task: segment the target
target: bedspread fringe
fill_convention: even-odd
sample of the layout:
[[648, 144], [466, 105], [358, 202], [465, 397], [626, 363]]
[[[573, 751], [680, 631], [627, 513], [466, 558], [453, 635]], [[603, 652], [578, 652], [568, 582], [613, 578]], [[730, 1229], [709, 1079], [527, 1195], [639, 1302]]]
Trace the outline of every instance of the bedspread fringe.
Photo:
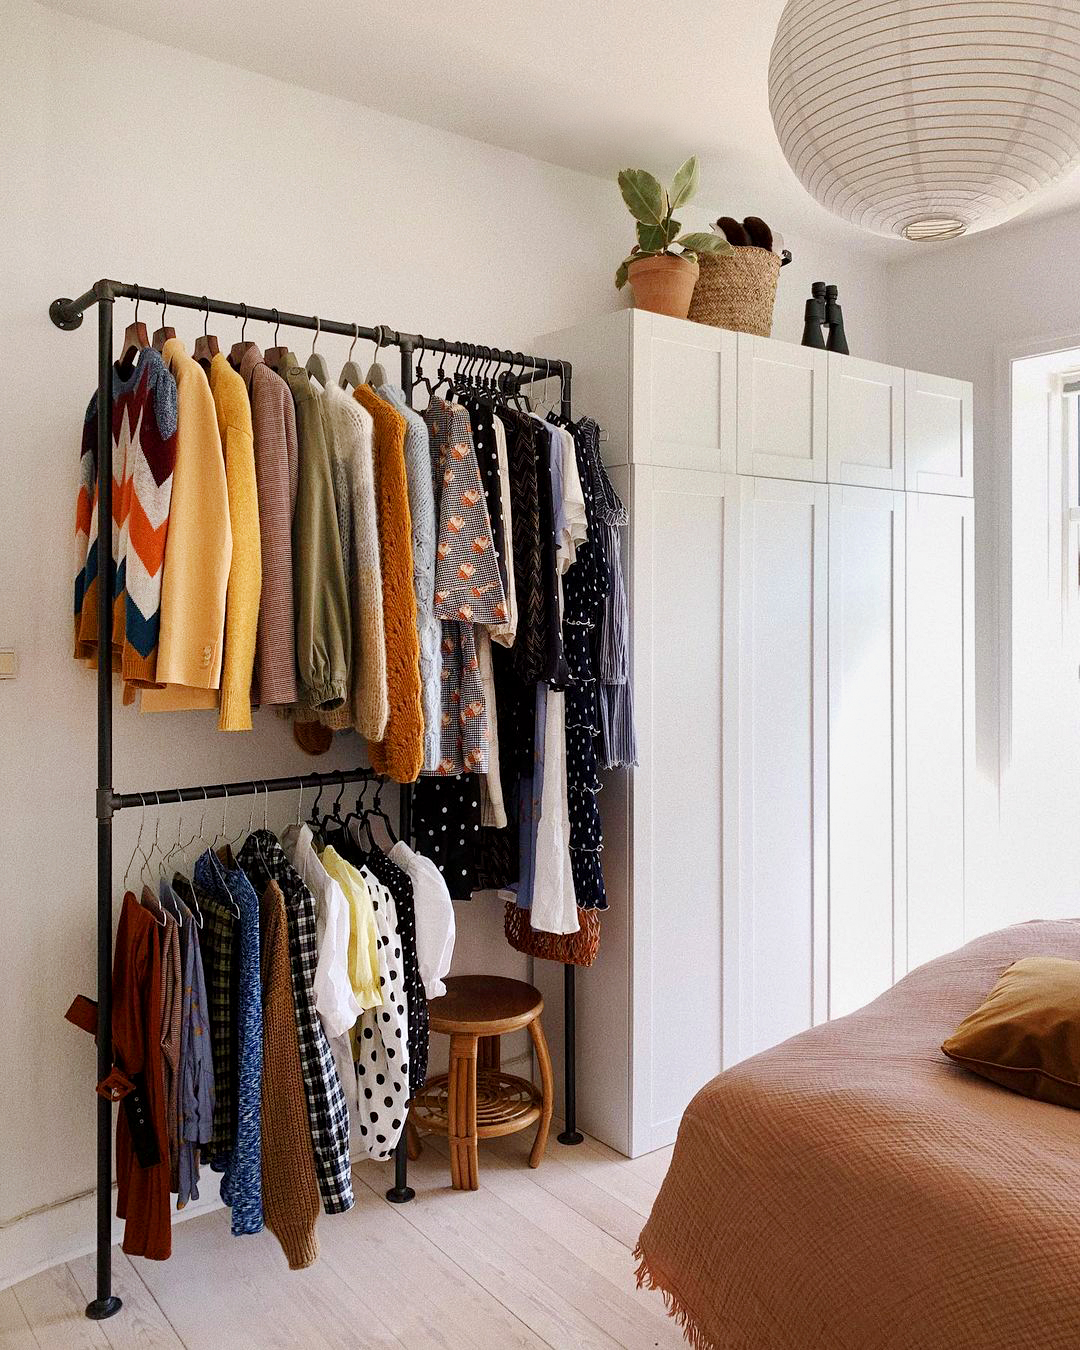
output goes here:
[[636, 1283], [638, 1288], [646, 1288], [661, 1294], [668, 1314], [677, 1322], [692, 1350], [724, 1350], [712, 1340], [698, 1323], [691, 1312], [673, 1290], [662, 1282], [650, 1267], [640, 1238], [632, 1256], [638, 1263], [636, 1271]]

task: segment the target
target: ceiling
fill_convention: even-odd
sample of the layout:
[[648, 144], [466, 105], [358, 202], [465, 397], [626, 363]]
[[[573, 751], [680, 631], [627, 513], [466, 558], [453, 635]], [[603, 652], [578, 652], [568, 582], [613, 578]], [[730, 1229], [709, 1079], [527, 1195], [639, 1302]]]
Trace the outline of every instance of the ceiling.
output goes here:
[[[799, 185], [780, 152], [768, 111], [767, 74], [772, 37], [785, 0], [725, 0], [702, 4], [656, 0], [644, 8], [630, 0], [517, 0], [513, 4], [476, 0], [416, 0], [370, 7], [361, 0], [309, 0], [303, 7], [281, 0], [235, 0], [177, 5], [174, 0], [43, 0], [51, 7], [293, 83], [558, 164], [606, 176], [632, 163], [668, 177], [686, 154], [697, 151], [702, 169], [701, 205], [709, 216], [760, 214], [789, 238], [808, 233], [876, 254], [903, 254], [921, 246], [869, 236], [826, 212]], [[1080, 204], [1079, 170], [1049, 190], [1024, 216], [1047, 214]], [[736, 200], [727, 188], [730, 183], [740, 184]]]

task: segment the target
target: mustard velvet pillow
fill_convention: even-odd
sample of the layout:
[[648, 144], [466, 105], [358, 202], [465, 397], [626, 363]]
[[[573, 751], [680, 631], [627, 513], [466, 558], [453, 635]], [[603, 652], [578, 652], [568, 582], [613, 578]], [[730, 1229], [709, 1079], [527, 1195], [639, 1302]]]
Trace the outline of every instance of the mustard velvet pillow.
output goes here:
[[941, 1048], [946, 1055], [968, 1069], [1015, 1092], [1050, 1103], [1080, 1109], [1080, 962], [1048, 956], [1020, 959], [1005, 971], [983, 1004], [968, 1016]]

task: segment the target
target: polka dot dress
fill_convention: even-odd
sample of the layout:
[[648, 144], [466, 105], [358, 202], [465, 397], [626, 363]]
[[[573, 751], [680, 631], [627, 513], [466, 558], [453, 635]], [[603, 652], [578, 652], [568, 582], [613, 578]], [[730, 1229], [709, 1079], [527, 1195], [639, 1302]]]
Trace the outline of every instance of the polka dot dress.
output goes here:
[[417, 851], [428, 857], [438, 867], [453, 900], [468, 900], [476, 886], [476, 856], [481, 820], [479, 778], [473, 774], [441, 777], [422, 777], [415, 783], [413, 791], [413, 825]]
[[358, 1120], [361, 1146], [372, 1159], [382, 1160], [391, 1156], [405, 1123], [409, 1092], [408, 1029], [404, 963], [402, 958], [395, 902], [389, 890], [365, 867], [364, 872], [375, 914], [378, 937], [379, 982], [384, 998], [383, 1006], [363, 1011], [355, 1026], [356, 1067], [359, 1092]]
[[367, 866], [391, 893], [396, 908], [398, 941], [403, 965], [408, 1023], [409, 1085], [411, 1098], [424, 1086], [427, 1074], [429, 1035], [429, 1017], [427, 1000], [420, 973], [416, 942], [416, 922], [412, 880], [407, 873], [384, 853], [377, 849], [369, 855]]
[[602, 829], [597, 797], [600, 790], [597, 747], [600, 730], [594, 651], [597, 628], [606, 593], [607, 577], [594, 543], [598, 527], [587, 457], [596, 451], [597, 424], [585, 419], [573, 431], [590, 539], [578, 545], [575, 562], [564, 575], [564, 649], [571, 675], [565, 694], [566, 762], [570, 827], [570, 852], [575, 894], [579, 908], [604, 910], [607, 906], [601, 859]]

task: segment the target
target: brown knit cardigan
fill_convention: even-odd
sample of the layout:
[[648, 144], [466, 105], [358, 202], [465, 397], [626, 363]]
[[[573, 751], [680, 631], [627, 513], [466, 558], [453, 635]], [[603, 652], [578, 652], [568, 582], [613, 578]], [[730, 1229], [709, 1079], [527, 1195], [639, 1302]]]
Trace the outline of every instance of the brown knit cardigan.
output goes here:
[[385, 632], [389, 715], [384, 740], [368, 743], [372, 768], [402, 784], [416, 780], [424, 763], [424, 735], [415, 593], [413, 583], [412, 529], [404, 451], [406, 420], [365, 384], [356, 389], [353, 396], [368, 410], [374, 421], [374, 453]]
[[319, 1210], [319, 1195], [300, 1055], [292, 991], [284, 898], [277, 884], [270, 880], [260, 901], [260, 933], [264, 1055], [261, 1107], [261, 1163], [264, 1222], [279, 1241], [291, 1270], [306, 1268], [316, 1260], [319, 1249], [315, 1226]]

